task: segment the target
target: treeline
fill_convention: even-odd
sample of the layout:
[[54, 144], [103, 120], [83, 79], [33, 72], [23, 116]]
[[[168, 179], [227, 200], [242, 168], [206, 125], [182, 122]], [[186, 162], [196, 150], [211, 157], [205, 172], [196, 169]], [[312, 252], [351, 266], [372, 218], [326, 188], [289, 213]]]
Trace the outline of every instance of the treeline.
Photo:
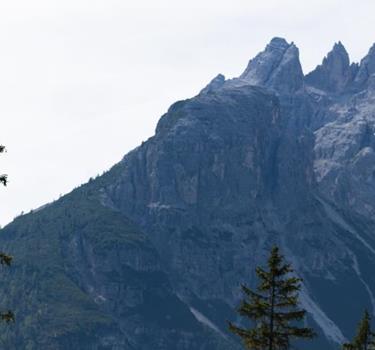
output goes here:
[[[301, 289], [302, 279], [294, 276], [291, 264], [285, 262], [284, 257], [279, 253], [279, 248], [275, 246], [271, 251], [267, 263], [267, 268], [257, 267], [256, 272], [259, 281], [256, 289], [252, 290], [245, 285], [241, 286], [244, 296], [237, 311], [243, 317], [252, 323], [252, 327], [244, 328], [229, 322], [229, 330], [241, 338], [245, 349], [258, 350], [287, 350], [291, 348], [291, 341], [299, 339], [310, 340], [317, 336], [313, 329], [302, 326], [307, 311], [299, 307], [299, 293]], [[375, 350], [375, 334], [371, 329], [371, 317], [366, 309], [358, 327], [357, 332], [352, 342], [342, 344], [342, 350]]]

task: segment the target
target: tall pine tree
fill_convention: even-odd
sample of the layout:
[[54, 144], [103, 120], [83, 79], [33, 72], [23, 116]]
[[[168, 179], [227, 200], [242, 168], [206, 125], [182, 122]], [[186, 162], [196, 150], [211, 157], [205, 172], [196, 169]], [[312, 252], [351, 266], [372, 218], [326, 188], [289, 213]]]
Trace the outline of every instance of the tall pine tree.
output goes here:
[[[14, 315], [12, 311], [8, 310], [9, 311], [0, 311], [0, 321], [4, 321], [7, 322], [14, 321]], [[3, 252], [0, 252], [0, 264], [3, 266], [10, 266], [12, 261], [12, 256], [9, 255]], [[0, 183], [4, 185], [5, 187], [7, 184], [7, 175], [3, 174], [4, 175], [0, 175]], [[2, 145], [0, 145], [0, 153], [6, 152], [5, 151], [5, 147]]]
[[298, 323], [304, 319], [306, 311], [298, 307], [298, 293], [301, 287], [301, 279], [296, 277], [290, 276], [293, 270], [290, 264], [285, 263], [283, 257], [279, 252], [278, 247], [273, 247], [268, 260], [268, 269], [264, 269], [260, 267], [256, 267], [256, 274], [259, 279], [258, 289], [254, 291], [242, 284], [242, 290], [245, 297], [242, 301], [238, 310], [239, 314], [253, 321], [253, 328], [240, 328], [229, 321], [229, 328], [232, 332], [241, 337], [246, 349], [259, 350], [271, 350], [288, 349], [292, 339], [303, 338], [311, 339], [316, 335], [312, 329], [304, 327], [299, 327]]
[[354, 339], [351, 343], [347, 343], [343, 345], [343, 350], [375, 350], [375, 333], [371, 329], [371, 317], [366, 309], [363, 316], [359, 323], [357, 333]]

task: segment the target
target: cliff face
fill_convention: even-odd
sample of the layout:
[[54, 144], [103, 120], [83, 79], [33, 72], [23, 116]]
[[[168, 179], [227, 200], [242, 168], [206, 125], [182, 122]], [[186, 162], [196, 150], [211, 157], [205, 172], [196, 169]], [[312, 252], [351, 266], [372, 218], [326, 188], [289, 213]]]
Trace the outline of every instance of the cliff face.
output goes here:
[[0, 246], [16, 255], [16, 265], [5, 275], [0, 291], [5, 304], [13, 305], [20, 319], [4, 341], [21, 349], [39, 349], [42, 343], [46, 349], [153, 349], [236, 349], [238, 342], [227, 333], [226, 320], [237, 318], [233, 311], [240, 298], [240, 282], [255, 286], [254, 267], [264, 262], [271, 246], [276, 243], [304, 280], [300, 303], [309, 311], [308, 322], [321, 334], [320, 339], [303, 348], [335, 349], [352, 334], [363, 308], [375, 311], [375, 278], [372, 272], [375, 262], [374, 210], [375, 206], [375, 88], [373, 47], [359, 65], [351, 64], [342, 43], [337, 44], [315, 71], [303, 77], [296, 46], [276, 37], [249, 65], [239, 78], [227, 80], [220, 74], [194, 98], [175, 103], [160, 120], [154, 136], [130, 153], [107, 173], [40, 211], [20, 217], [1, 231]]

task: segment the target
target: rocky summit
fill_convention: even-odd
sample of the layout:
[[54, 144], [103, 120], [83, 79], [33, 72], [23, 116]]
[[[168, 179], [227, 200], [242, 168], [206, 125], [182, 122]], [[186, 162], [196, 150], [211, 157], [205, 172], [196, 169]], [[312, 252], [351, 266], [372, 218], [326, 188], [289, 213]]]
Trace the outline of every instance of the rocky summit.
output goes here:
[[308, 312], [307, 323], [320, 334], [316, 340], [304, 344], [299, 348], [334, 350], [352, 336], [364, 308], [375, 311], [375, 45], [359, 64], [352, 63], [342, 43], [337, 43], [315, 70], [307, 75], [303, 75], [297, 46], [280, 38], [273, 38], [262, 53], [256, 56], [238, 78], [226, 79], [221, 73], [195, 97], [173, 104], [159, 122], [154, 136], [127, 155], [109, 171], [58, 200], [28, 214], [17, 218], [0, 232], [0, 248], [16, 257], [12, 269], [2, 272], [0, 290], [2, 305], [12, 308], [16, 315], [16, 323], [0, 333], [1, 348], [16, 349], [62, 349], [200, 350], [241, 349], [239, 340], [228, 332], [227, 320], [240, 322], [235, 310], [241, 297], [240, 283], [256, 286], [255, 267], [264, 263], [271, 246], [277, 244], [303, 281], [301, 304]]

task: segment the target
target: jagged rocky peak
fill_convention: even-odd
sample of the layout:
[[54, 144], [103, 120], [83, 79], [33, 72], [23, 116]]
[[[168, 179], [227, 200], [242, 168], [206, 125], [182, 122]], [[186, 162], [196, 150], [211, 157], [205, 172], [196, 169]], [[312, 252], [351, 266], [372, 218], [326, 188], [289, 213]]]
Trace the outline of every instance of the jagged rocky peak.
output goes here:
[[341, 92], [346, 89], [353, 79], [357, 69], [355, 64], [351, 65], [350, 62], [349, 56], [344, 46], [341, 42], [338, 42], [323, 60], [322, 64], [318, 66], [315, 70], [308, 74], [305, 78], [307, 84], [328, 92], [336, 93]]
[[324, 60], [325, 61], [329, 60], [330, 59], [338, 59], [338, 62], [343, 62], [341, 63], [345, 66], [349, 66], [350, 62], [349, 55], [345, 47], [340, 40], [339, 42], [335, 43], [332, 49]]
[[255, 58], [250, 61], [246, 69], [240, 78], [253, 85], [263, 86], [272, 89], [279, 93], [289, 93], [294, 92], [303, 86], [303, 74], [299, 58], [299, 50], [293, 43], [289, 44], [284, 38], [273, 38], [263, 52], [259, 53]]
[[358, 72], [355, 78], [355, 82], [357, 85], [361, 85], [366, 84], [369, 80], [370, 77], [375, 74], [375, 44], [370, 48], [369, 52], [361, 61]]
[[200, 93], [208, 93], [213, 91], [219, 88], [224, 85], [225, 81], [225, 76], [221, 74], [218, 74], [215, 78], [211, 80], [209, 84], [204, 88], [202, 89]]

